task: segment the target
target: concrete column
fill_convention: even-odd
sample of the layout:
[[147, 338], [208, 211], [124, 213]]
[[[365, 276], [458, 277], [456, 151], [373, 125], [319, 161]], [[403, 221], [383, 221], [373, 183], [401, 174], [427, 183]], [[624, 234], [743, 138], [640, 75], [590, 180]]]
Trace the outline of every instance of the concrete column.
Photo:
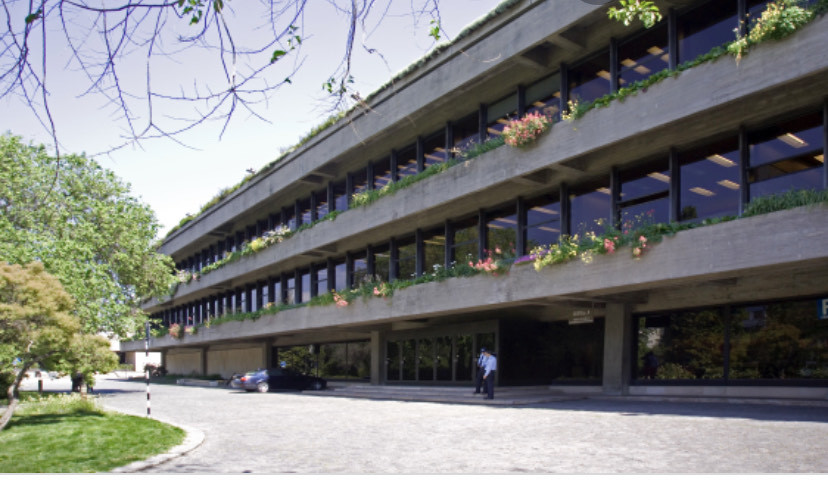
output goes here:
[[207, 373], [208, 367], [208, 348], [204, 347], [199, 349], [200, 361], [200, 367], [199, 374], [204, 377]]
[[261, 363], [261, 368], [267, 369], [271, 368], [272, 354], [272, 346], [270, 340], [266, 340], [261, 342], [262, 350], [263, 363]]
[[632, 326], [631, 312], [628, 304], [608, 303], [606, 307], [603, 362], [603, 393], [607, 395], [626, 395], [631, 377], [631, 359], [633, 331]]
[[382, 375], [383, 366], [385, 357], [383, 350], [384, 333], [379, 331], [372, 331], [370, 344], [371, 350], [370, 381], [372, 385], [379, 385], [383, 383], [385, 378]]

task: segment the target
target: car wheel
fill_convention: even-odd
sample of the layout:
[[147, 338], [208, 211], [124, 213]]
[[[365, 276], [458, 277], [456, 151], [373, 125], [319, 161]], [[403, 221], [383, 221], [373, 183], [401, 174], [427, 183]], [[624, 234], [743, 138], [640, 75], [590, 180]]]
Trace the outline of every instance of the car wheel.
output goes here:
[[321, 382], [316, 381], [311, 384], [310, 389], [313, 390], [317, 391], [322, 389], [323, 387]]
[[264, 393], [269, 391], [269, 385], [266, 381], [262, 381], [257, 384], [257, 388], [258, 392]]

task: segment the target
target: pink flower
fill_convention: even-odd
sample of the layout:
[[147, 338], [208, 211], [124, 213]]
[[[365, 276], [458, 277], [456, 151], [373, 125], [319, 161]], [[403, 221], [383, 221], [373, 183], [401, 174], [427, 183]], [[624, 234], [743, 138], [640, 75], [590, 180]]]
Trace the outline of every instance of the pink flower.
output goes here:
[[381, 293], [377, 287], [374, 287], [373, 292], [375, 296], [377, 296], [381, 295]]
[[605, 250], [609, 253], [613, 253], [615, 250], [615, 242], [612, 240], [608, 239], [604, 239], [604, 246]]
[[642, 250], [641, 248], [634, 248], [633, 251], [633, 255], [636, 257], [640, 257]]

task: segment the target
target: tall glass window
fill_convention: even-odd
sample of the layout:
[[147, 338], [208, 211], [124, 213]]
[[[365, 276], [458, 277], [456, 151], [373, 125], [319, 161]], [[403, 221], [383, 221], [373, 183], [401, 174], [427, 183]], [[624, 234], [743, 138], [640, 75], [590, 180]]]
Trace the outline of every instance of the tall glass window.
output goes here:
[[780, 123], [749, 135], [750, 157], [750, 167], [749, 174], [751, 198], [759, 197], [795, 189], [822, 189], [822, 173], [824, 161], [823, 144], [823, 123], [821, 113], [815, 113], [811, 115]]
[[368, 281], [372, 277], [368, 274], [367, 257], [367, 252], [363, 251], [353, 255], [352, 259], [351, 288], [359, 288], [364, 282]]
[[646, 79], [653, 74], [669, 68], [669, 53], [667, 29], [667, 24], [663, 24], [646, 30], [641, 34], [620, 44], [618, 48], [618, 68], [619, 72], [618, 85], [621, 89], [632, 83]]
[[605, 231], [607, 222], [611, 214], [612, 206], [611, 194], [607, 179], [581, 188], [574, 189], [570, 195], [570, 230], [572, 235], [582, 236], [589, 232], [601, 233]]
[[367, 167], [359, 170], [355, 172], [351, 175], [352, 179], [353, 194], [359, 194], [365, 192], [369, 189], [368, 185], [367, 172]]
[[374, 263], [374, 278], [383, 282], [389, 282], [390, 258], [390, 245], [382, 245], [372, 248]]
[[334, 279], [335, 277], [334, 287], [336, 291], [342, 291], [348, 288], [347, 273], [347, 268], [346, 263], [343, 259], [334, 263]]
[[683, 379], [687, 380], [710, 379], [722, 379], [724, 375], [724, 367], [725, 333], [726, 321], [720, 309], [679, 312], [667, 314], [640, 316], [635, 319], [638, 326], [638, 342], [637, 377], [644, 379]]
[[560, 121], [560, 73], [556, 73], [527, 86], [525, 96], [528, 104], [524, 107], [526, 113], [537, 113], [551, 118], [556, 121]]
[[510, 119], [515, 119], [517, 116], [518, 103], [517, 105], [517, 95], [513, 94], [502, 99], [487, 107], [487, 132], [489, 137], [495, 137], [500, 135], [503, 129]]
[[398, 278], [402, 280], [407, 280], [416, 277], [416, 242], [413, 236], [397, 240], [397, 250], [398, 258], [396, 263], [398, 271]]
[[336, 211], [344, 211], [348, 209], [348, 198], [346, 182], [344, 180], [334, 183], [333, 189], [334, 195], [334, 203]]
[[296, 230], [297, 226], [296, 221], [296, 214], [294, 206], [287, 206], [283, 211], [284, 223], [291, 231]]
[[301, 301], [297, 298], [296, 287], [296, 280], [295, 276], [291, 276], [286, 279], [285, 284], [285, 303], [289, 305], [298, 303]]
[[385, 158], [385, 159], [374, 164], [373, 169], [373, 188], [377, 190], [382, 188], [392, 181], [390, 158]]
[[433, 273], [436, 269], [444, 266], [445, 262], [445, 237], [444, 228], [441, 227], [436, 229], [424, 231], [423, 235], [424, 249], [423, 247], [424, 259], [424, 269], [425, 273]]
[[310, 299], [311, 281], [310, 274], [310, 270], [304, 270], [300, 272], [301, 289], [298, 296], [299, 302], [308, 302]]
[[445, 132], [442, 130], [426, 138], [423, 143], [424, 145], [424, 165], [426, 168], [433, 164], [438, 163], [436, 164], [444, 163], [447, 159], [447, 153], [445, 147]]
[[610, 93], [611, 82], [609, 55], [609, 50], [604, 51], [568, 69], [569, 83], [569, 99], [581, 103], [587, 103]]
[[474, 217], [453, 223], [454, 239], [454, 243], [450, 249], [453, 256], [453, 261], [458, 265], [466, 265], [470, 262], [478, 262], [479, 235], [478, 228], [478, 217]]
[[397, 153], [397, 177], [400, 179], [417, 173], [416, 146], [412, 145], [401, 150]]
[[710, 145], [679, 154], [681, 168], [680, 193], [681, 209], [680, 220], [685, 221], [699, 221], [703, 219], [736, 215], [738, 211], [740, 190], [738, 138], [731, 137]]
[[621, 193], [619, 197], [619, 206], [621, 214], [621, 227], [625, 230], [631, 230], [638, 226], [655, 223], [664, 223], [669, 222], [669, 200], [670, 178], [667, 161], [665, 160], [640, 166], [620, 174], [621, 180]]
[[299, 221], [301, 225], [310, 224], [312, 221], [312, 210], [310, 202], [310, 198], [306, 198], [298, 201], [298, 207], [300, 212], [299, 217]]
[[456, 158], [462, 158], [461, 153], [468, 150], [472, 145], [480, 142], [479, 137], [479, 114], [476, 112], [465, 117], [459, 121], [453, 124], [452, 128], [453, 134], [453, 145], [452, 149]]
[[737, 0], [712, 0], [690, 11], [679, 16], [677, 24], [678, 30], [678, 55], [679, 63], [691, 61], [715, 48], [735, 39], [734, 29], [738, 28]]
[[328, 291], [328, 269], [326, 264], [321, 264], [314, 267], [313, 271], [315, 275], [314, 284], [315, 282], [315, 295], [325, 295]]
[[518, 226], [516, 209], [513, 207], [503, 209], [489, 214], [486, 221], [487, 227], [487, 250], [494, 252], [500, 250], [502, 254], [515, 254], [516, 247], [517, 230]]
[[316, 208], [315, 206], [316, 218], [319, 219], [324, 218], [328, 214], [329, 210], [327, 199], [328, 194], [326, 190], [316, 192], [315, 196]]
[[806, 300], [744, 306], [733, 309], [731, 317], [729, 343], [730, 353], [728, 379], [774, 379], [779, 380], [802, 379], [828, 379], [828, 326], [818, 318], [816, 300]]
[[525, 247], [523, 250], [524, 255], [530, 253], [535, 247], [546, 246], [556, 243], [560, 237], [561, 233], [561, 211], [560, 202], [557, 196], [547, 195], [543, 195], [527, 201], [525, 205], [526, 209]]
[[280, 280], [276, 279], [272, 284], [271, 288], [272, 292], [272, 296], [271, 301], [276, 305], [284, 303], [284, 298], [282, 290], [282, 285]]

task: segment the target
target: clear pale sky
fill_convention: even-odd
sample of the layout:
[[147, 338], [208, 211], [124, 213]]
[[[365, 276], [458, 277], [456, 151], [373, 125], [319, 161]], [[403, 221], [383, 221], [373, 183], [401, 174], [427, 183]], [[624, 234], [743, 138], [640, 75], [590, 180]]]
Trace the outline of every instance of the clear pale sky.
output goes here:
[[[109, 153], [103, 153], [122, 142], [123, 129], [118, 127], [121, 122], [101, 97], [80, 96], [88, 84], [79, 82], [77, 71], [70, 66], [60, 71], [61, 64], [49, 69], [52, 110], [63, 151], [93, 155], [96, 161], [115, 172], [121, 179], [130, 184], [134, 195], [153, 208], [161, 226], [158, 236], [162, 237], [188, 213], [196, 213], [202, 205], [223, 189], [239, 182], [250, 167], [257, 170], [278, 157], [281, 149], [290, 147], [331, 115], [323, 99], [322, 84], [335, 69], [343, 56], [347, 22], [321, 0], [310, 0], [307, 5], [302, 50], [306, 59], [293, 83], [276, 91], [260, 111], [268, 123], [239, 111], [220, 140], [221, 123], [208, 123], [179, 138], [193, 149], [165, 139], [150, 140]], [[410, 14], [410, 1], [395, 0], [394, 9], [376, 29], [366, 35], [359, 34], [352, 71], [357, 91], [365, 97], [436, 45], [429, 35], [429, 18], [423, 16], [417, 25]], [[28, 107], [15, 98], [0, 99], [0, 133], [11, 132], [29, 142], [51, 145], [51, 138], [32, 115]], [[443, 28], [452, 39], [466, 26], [491, 11], [502, 0], [444, 0], [440, 5]], [[162, 74], [171, 86], [192, 85], [194, 73], [199, 67], [181, 63], [179, 72], [172, 69], [153, 75], [156, 83]], [[364, 43], [381, 51], [388, 67], [376, 56], [367, 55], [360, 44]], [[131, 75], [144, 76], [143, 65]], [[275, 73], [276, 82], [285, 78]], [[182, 111], [181, 116], [191, 115], [189, 111]]]

